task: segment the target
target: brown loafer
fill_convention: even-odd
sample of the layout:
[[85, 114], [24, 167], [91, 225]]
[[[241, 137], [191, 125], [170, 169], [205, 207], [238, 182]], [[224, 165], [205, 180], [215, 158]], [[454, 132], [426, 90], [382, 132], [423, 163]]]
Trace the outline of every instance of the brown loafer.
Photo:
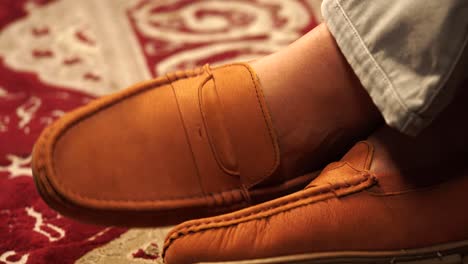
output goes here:
[[315, 174], [310, 174], [300, 177], [285, 177], [278, 169], [280, 162], [278, 143], [258, 79], [252, 69], [247, 64], [232, 64], [211, 69], [207, 66], [190, 71], [176, 72], [148, 82], [141, 83], [119, 93], [102, 98], [66, 115], [44, 131], [35, 146], [33, 153], [33, 173], [36, 184], [43, 198], [49, 205], [65, 215], [93, 223], [120, 225], [166, 225], [197, 217], [204, 217], [234, 210], [280, 196], [303, 188]]
[[[166, 264], [208, 263], [412, 263], [468, 263], [468, 212], [465, 207], [468, 196], [468, 173], [466, 163], [453, 163], [459, 165], [425, 173], [419, 178], [404, 177], [398, 173], [389, 173], [384, 160], [393, 157], [377, 146], [374, 152], [371, 143], [361, 142], [349, 151], [340, 162], [331, 163], [303, 190], [287, 196], [229, 214], [186, 222], [174, 228], [167, 237], [164, 251]], [[437, 178], [443, 178], [442, 182], [432, 182]], [[438, 174], [444, 177], [431, 177]]]

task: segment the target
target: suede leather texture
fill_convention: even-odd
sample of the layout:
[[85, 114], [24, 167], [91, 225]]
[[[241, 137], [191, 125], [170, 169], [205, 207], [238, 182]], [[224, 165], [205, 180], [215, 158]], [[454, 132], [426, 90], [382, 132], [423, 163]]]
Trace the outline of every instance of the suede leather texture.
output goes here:
[[[401, 177], [376, 174], [372, 169], [374, 148], [369, 142], [359, 142], [345, 155], [341, 161], [332, 163], [323, 170], [321, 174], [303, 190], [287, 196], [232, 213], [208, 218], [189, 221], [176, 226], [167, 236], [164, 251], [165, 264], [178, 264], [254, 260], [314, 253], [331, 256], [340, 252], [358, 252], [349, 255], [356, 257], [367, 254], [372, 255], [379, 251], [394, 251], [403, 256], [406, 250], [435, 246], [430, 253], [434, 256], [440, 255], [436, 245], [451, 243], [458, 243], [468, 238], [468, 214], [463, 211], [468, 187], [468, 179], [466, 169], [457, 177], [427, 186], [402, 180]], [[341, 263], [354, 263], [352, 258]]]
[[[294, 179], [284, 179], [276, 171], [280, 163], [279, 146], [259, 81], [253, 70], [246, 64], [239, 63], [212, 68], [207, 66], [191, 70], [171, 73], [157, 79], [135, 85], [121, 92], [97, 100], [64, 116], [44, 131], [35, 146], [33, 154], [33, 174], [40, 193], [50, 206], [66, 215], [89, 222], [106, 224], [151, 226], [171, 224], [196, 217], [207, 216], [237, 209], [291, 192], [303, 187], [313, 175], [308, 175]], [[273, 177], [278, 179], [275, 184], [265, 184], [258, 186]]]

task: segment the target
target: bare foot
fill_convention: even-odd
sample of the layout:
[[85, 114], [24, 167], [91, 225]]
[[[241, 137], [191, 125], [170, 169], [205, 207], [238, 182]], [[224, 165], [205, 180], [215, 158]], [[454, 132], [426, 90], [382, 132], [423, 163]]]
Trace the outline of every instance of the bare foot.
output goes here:
[[283, 167], [283, 175], [292, 174], [299, 175], [304, 172], [315, 168], [342, 155], [358, 138], [366, 138], [381, 121], [380, 113], [374, 105], [341, 53], [325, 24], [322, 24], [283, 50], [258, 60], [251, 64], [258, 74], [279, 138]]

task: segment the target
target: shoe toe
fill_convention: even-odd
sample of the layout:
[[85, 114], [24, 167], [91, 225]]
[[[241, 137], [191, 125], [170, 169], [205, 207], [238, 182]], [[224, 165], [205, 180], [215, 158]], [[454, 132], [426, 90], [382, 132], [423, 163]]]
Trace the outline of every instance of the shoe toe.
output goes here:
[[184, 207], [181, 201], [199, 197], [202, 193], [196, 173], [196, 169], [179, 115], [177, 104], [170, 88], [166, 86], [143, 89], [145, 85], [140, 85], [137, 93], [128, 94], [128, 92], [101, 99], [66, 115], [44, 131], [36, 145], [33, 157], [35, 178], [46, 201], [57, 204], [59, 199], [76, 206], [108, 210], [152, 210], [177, 207], [177, 203]]
[[[207, 66], [200, 70], [176, 72], [148, 82], [141, 83], [115, 94], [101, 98], [64, 116], [43, 132], [35, 147], [33, 174], [39, 190], [45, 200], [58, 211], [76, 218], [107, 224], [124, 223], [134, 225], [158, 225], [162, 223], [173, 224], [182, 220], [204, 217], [237, 209], [251, 202], [257, 202], [295, 188], [304, 183], [304, 179], [278, 186], [284, 179], [277, 170], [280, 162], [279, 148], [266, 105], [261, 94], [260, 85], [250, 68], [243, 64], [234, 64], [212, 69]], [[126, 222], [118, 219], [137, 218]], [[269, 182], [270, 177], [277, 177]]]

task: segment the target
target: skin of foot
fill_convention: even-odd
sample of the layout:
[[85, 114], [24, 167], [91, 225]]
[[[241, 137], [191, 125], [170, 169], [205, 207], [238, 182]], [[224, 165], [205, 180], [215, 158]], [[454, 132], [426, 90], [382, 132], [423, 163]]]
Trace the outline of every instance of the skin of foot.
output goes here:
[[379, 112], [355, 75], [340, 51], [333, 37], [325, 24], [321, 24], [285, 49], [250, 63], [255, 70], [263, 87], [264, 95], [272, 117], [279, 141], [282, 163], [282, 175], [300, 175], [329, 161], [338, 158], [360, 138], [366, 138], [382, 120]]

